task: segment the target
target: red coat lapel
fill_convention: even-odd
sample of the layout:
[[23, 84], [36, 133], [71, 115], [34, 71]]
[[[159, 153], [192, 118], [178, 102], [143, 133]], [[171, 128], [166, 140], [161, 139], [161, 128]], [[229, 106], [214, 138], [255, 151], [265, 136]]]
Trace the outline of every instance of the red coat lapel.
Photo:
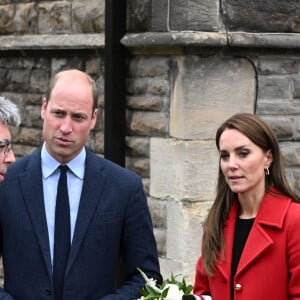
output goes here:
[[[237, 270], [236, 275], [240, 274], [249, 266], [273, 244], [273, 241], [266, 230], [266, 227], [275, 227], [279, 229], [283, 227], [283, 224], [286, 213], [291, 202], [286, 197], [279, 195], [275, 189], [272, 189], [270, 193], [266, 193], [260, 207], [254, 223], [249, 235], [242, 254]], [[222, 277], [227, 281], [229, 281], [231, 272], [232, 256], [233, 243], [235, 227], [238, 214], [238, 202], [235, 201], [224, 226], [224, 241], [226, 250], [224, 254], [225, 259], [221, 259], [217, 265], [217, 269]], [[275, 197], [272, 193], [277, 193]]]
[[[272, 238], [268, 233], [266, 229], [270, 227], [274, 227], [280, 229], [283, 227], [283, 224], [286, 213], [291, 202], [292, 201], [283, 196], [273, 196], [272, 193], [267, 193], [264, 198], [262, 202], [258, 212], [254, 223], [247, 240], [237, 269], [236, 275], [238, 275], [244, 271], [255, 259], [264, 253], [274, 242]], [[276, 192], [275, 189], [271, 191]]]

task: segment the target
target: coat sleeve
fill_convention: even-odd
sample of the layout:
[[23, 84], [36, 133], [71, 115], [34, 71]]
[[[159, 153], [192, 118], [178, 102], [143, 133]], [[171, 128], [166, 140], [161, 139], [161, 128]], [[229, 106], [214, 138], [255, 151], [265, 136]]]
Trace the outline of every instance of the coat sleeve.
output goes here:
[[206, 274], [203, 269], [203, 264], [202, 257], [200, 257], [197, 262], [196, 266], [196, 270], [195, 281], [193, 291], [194, 294], [199, 296], [202, 295], [211, 295], [209, 284], [208, 276]]
[[162, 283], [162, 279], [160, 272], [156, 242], [153, 231], [152, 222], [146, 198], [141, 181], [138, 178], [135, 183], [135, 190], [132, 191], [131, 196], [126, 209], [126, 216], [124, 221], [121, 245], [122, 262], [123, 268], [121, 284], [113, 293], [105, 296], [101, 300], [111, 300], [116, 299], [121, 300], [130, 300], [140, 298], [140, 289], [144, 287], [145, 283], [137, 268], [139, 268], [150, 278], [156, 279], [158, 283]]
[[[6, 292], [5, 292], [3, 288], [0, 288], [0, 299], [3, 300], [15, 300], [11, 295]], [[0, 257], [2, 257], [2, 252], [3, 246], [2, 248], [3, 243], [2, 236], [2, 228], [0, 231]]]

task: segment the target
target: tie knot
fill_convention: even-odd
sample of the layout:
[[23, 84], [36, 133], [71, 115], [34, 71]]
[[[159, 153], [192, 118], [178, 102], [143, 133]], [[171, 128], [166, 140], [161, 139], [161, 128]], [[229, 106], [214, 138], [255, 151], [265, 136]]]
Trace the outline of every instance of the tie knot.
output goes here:
[[69, 169], [67, 165], [60, 165], [59, 168], [60, 168], [60, 172], [62, 173], [66, 173], [68, 170]]

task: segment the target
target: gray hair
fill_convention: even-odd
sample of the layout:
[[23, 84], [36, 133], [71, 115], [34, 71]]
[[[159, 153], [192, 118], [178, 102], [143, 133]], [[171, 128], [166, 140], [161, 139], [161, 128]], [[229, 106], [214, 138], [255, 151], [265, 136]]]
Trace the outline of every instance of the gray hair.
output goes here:
[[14, 103], [2, 96], [0, 96], [0, 122], [1, 122], [6, 125], [19, 126], [21, 122], [21, 119], [18, 108]]

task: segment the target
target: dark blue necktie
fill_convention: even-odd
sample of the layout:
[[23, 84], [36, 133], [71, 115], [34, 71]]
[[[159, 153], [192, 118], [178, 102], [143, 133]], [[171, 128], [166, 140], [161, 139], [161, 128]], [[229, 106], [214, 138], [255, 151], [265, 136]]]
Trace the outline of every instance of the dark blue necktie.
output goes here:
[[55, 215], [54, 245], [53, 275], [54, 289], [54, 300], [61, 300], [63, 296], [63, 292], [65, 272], [66, 267], [70, 249], [70, 213], [68, 193], [67, 186], [67, 176], [68, 166], [64, 165], [60, 165], [60, 176], [58, 184], [57, 193]]

